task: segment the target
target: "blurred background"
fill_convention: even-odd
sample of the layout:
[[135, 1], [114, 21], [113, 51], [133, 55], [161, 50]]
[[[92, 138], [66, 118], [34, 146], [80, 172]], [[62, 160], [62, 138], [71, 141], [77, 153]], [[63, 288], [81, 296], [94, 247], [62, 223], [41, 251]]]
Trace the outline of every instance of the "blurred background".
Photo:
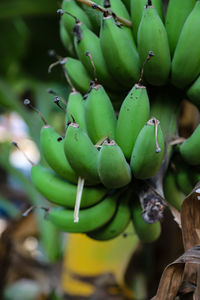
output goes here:
[[[23, 105], [24, 99], [30, 99], [32, 104], [43, 114], [48, 123], [52, 126], [62, 135], [64, 131], [64, 114], [53, 102], [54, 96], [47, 91], [51, 89], [66, 99], [70, 89], [59, 66], [54, 68], [50, 74], [47, 67], [56, 60], [48, 53], [53, 49], [61, 56], [66, 56], [65, 50], [60, 40], [59, 33], [59, 17], [56, 12], [61, 6], [61, 1], [49, 0], [0, 0], [0, 7], [0, 123], [0, 299], [13, 300], [25, 300], [100, 299], [132, 299], [145, 300], [154, 295], [164, 267], [182, 253], [181, 232], [170, 213], [166, 211], [162, 227], [162, 234], [159, 240], [149, 245], [141, 245], [131, 229], [127, 233], [127, 238], [121, 237], [112, 242], [100, 243], [95, 243], [80, 236], [79, 240], [72, 236], [58, 232], [55, 227], [46, 220], [42, 210], [36, 209], [25, 217], [22, 215], [32, 206], [49, 206], [34, 188], [30, 180], [30, 173], [31, 165], [23, 153], [24, 152], [33, 163], [41, 161], [39, 140], [40, 130], [43, 124], [39, 116], [33, 110]], [[182, 110], [182, 118], [180, 122], [180, 129], [185, 136], [191, 131], [195, 109], [186, 103]], [[70, 277], [68, 273], [69, 265], [71, 269], [83, 274], [77, 278]], [[110, 264], [110, 257], [116, 252], [116, 259]], [[108, 295], [108, 287], [116, 288]], [[22, 152], [13, 145], [13, 141], [17, 143]], [[87, 254], [88, 249], [93, 249], [92, 253]], [[73, 251], [79, 247], [79, 253]], [[96, 266], [101, 263], [101, 270]], [[88, 272], [83, 272], [84, 267]], [[102, 260], [102, 252], [105, 256]]]

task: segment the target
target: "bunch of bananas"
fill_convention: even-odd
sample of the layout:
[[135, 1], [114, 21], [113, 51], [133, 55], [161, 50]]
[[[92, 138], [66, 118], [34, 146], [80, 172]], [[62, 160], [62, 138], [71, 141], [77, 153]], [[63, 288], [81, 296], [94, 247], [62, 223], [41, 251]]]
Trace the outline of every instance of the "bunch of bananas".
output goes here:
[[[68, 98], [66, 109], [66, 131], [63, 138], [50, 126], [45, 124], [41, 130], [41, 146], [43, 155], [52, 170], [46, 169], [40, 165], [32, 166], [32, 179], [35, 186], [46, 199], [59, 206], [49, 210], [47, 217], [61, 230], [69, 232], [82, 232], [97, 240], [109, 240], [122, 233], [132, 219], [136, 232], [142, 241], [150, 242], [158, 238], [161, 230], [159, 221], [162, 214], [155, 210], [165, 205], [164, 198], [179, 210], [185, 194], [189, 193], [199, 177], [198, 168], [200, 164], [200, 124], [187, 140], [176, 146], [177, 132], [177, 122], [181, 101], [186, 97], [192, 102], [200, 106], [200, 43], [198, 42], [200, 33], [200, 0], [170, 0], [164, 17], [162, 0], [94, 0], [63, 0], [60, 21], [60, 36], [69, 56], [61, 62], [72, 90]], [[145, 190], [144, 186], [150, 186], [151, 192]], [[195, 166], [193, 171], [186, 166], [189, 165]], [[191, 182], [188, 169], [193, 174]], [[153, 193], [155, 199], [150, 198]]]

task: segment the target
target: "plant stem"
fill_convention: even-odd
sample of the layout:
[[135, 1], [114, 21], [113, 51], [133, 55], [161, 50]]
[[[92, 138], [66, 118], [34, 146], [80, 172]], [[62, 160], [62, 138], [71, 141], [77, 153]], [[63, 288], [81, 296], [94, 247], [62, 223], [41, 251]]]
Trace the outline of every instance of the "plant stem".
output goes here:
[[[107, 14], [112, 15], [112, 10], [108, 9], [106, 9], [103, 7], [97, 4], [96, 3], [89, 0], [77, 0], [75, 1], [80, 2], [87, 6], [97, 10], [103, 13], [109, 13]], [[120, 22], [126, 26], [131, 28], [132, 26], [132, 22], [119, 16], [116, 16], [116, 19]]]

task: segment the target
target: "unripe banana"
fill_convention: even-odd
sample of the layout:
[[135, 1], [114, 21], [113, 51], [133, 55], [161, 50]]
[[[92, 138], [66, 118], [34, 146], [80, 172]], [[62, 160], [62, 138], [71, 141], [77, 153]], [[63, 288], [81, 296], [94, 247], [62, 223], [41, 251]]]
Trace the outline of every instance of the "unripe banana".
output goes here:
[[186, 195], [187, 195], [192, 191], [193, 187], [193, 186], [191, 183], [192, 172], [191, 167], [189, 167], [181, 158], [180, 160], [180, 156], [178, 156], [174, 162], [176, 171], [175, 172], [175, 177], [176, 183], [180, 191], [181, 191]]
[[67, 105], [66, 119], [66, 123], [69, 122], [73, 122], [74, 120], [79, 124], [80, 128], [84, 130], [85, 131], [87, 130], [85, 118], [85, 102], [83, 99], [82, 95], [76, 91], [69, 93], [69, 95]]
[[130, 10], [130, 1], [132, 0], [122, 0], [122, 1], [126, 7], [129, 12]]
[[67, 13], [64, 13], [61, 18], [64, 20], [62, 21], [65, 27], [69, 34], [73, 37], [74, 19], [73, 17], [67, 14], [68, 13], [69, 13], [76, 17], [78, 19], [85, 24], [88, 28], [92, 30], [92, 26], [91, 22], [89, 18], [83, 9], [79, 6], [75, 0], [63, 0], [62, 5], [62, 10]]
[[126, 158], [130, 159], [133, 148], [137, 137], [140, 131], [147, 121], [148, 121], [150, 112], [150, 105], [149, 100], [146, 89], [143, 85], [136, 84], [130, 91], [127, 96], [123, 102], [121, 107], [119, 113], [116, 130], [116, 142], [121, 148]]
[[73, 57], [75, 56], [75, 51], [74, 46], [73, 39], [68, 32], [64, 26], [64, 23], [62, 18], [61, 17], [60, 24], [60, 38], [62, 43], [67, 51], [67, 55], [68, 54]]
[[47, 219], [49, 220], [59, 229], [66, 232], [81, 233], [89, 232], [97, 229], [107, 223], [111, 219], [115, 212], [117, 203], [115, 194], [112, 196], [108, 196], [99, 203], [91, 207], [86, 209], [80, 210], [79, 215], [80, 219], [78, 223], [74, 223], [73, 218], [73, 211], [61, 208], [51, 208], [47, 214]]
[[[67, 181], [60, 178], [54, 173], [49, 170], [44, 168], [40, 165], [34, 165], [31, 170], [31, 175], [33, 183], [37, 190], [47, 199], [51, 202], [58, 205], [65, 206], [70, 208], [74, 208], [75, 202], [76, 200], [77, 186]], [[101, 200], [107, 194], [107, 190], [101, 186], [97, 188], [89, 187], [84, 187], [82, 195], [81, 208], [89, 207], [95, 204]]]
[[[130, 9], [132, 24], [133, 33], [135, 40], [136, 41], [137, 41], [137, 37], [139, 25], [141, 21], [144, 9], [146, 4], [147, 4], [147, 0], [130, 0]], [[152, 4], [156, 9], [161, 19], [162, 21], [163, 19], [163, 13], [162, 0], [152, 0]]]
[[131, 209], [132, 219], [135, 231], [139, 238], [143, 243], [150, 243], [158, 239], [160, 235], [161, 231], [161, 227], [160, 222], [156, 222], [152, 224], [150, 224], [146, 223], [142, 217], [142, 209], [138, 199], [137, 200], [137, 196], [136, 199], [133, 199], [132, 207]]
[[196, 0], [189, 0], [191, 1], [185, 0], [170, 0], [167, 9], [166, 17], [165, 22], [165, 26], [168, 36], [169, 44], [172, 57], [177, 44], [182, 28], [188, 16], [191, 12], [196, 2]]
[[125, 157], [122, 151], [118, 145], [116, 144], [114, 140], [109, 140], [109, 139], [104, 142], [102, 146], [99, 154], [98, 165], [98, 172], [102, 183], [108, 188], [119, 188], [124, 186], [130, 183], [131, 179], [131, 170], [129, 165], [126, 161]]
[[193, 133], [187, 140], [183, 142], [179, 148], [180, 153], [183, 158], [188, 164], [193, 165], [200, 165], [200, 124], [199, 124]]
[[147, 5], [144, 10], [142, 18], [139, 26], [137, 38], [138, 52], [140, 56], [140, 61], [143, 65], [150, 51], [153, 52], [154, 56], [151, 60], [146, 63], [144, 67], [144, 77], [150, 84], [158, 86], [164, 85], [168, 80], [171, 64], [170, 52], [166, 30], [155, 8], [155, 7]]
[[139, 134], [136, 140], [132, 153], [130, 165], [132, 170], [135, 177], [139, 179], [147, 179], [153, 177], [157, 173], [161, 166], [164, 155], [164, 139], [162, 131], [159, 124], [160, 122], [154, 118], [151, 118], [142, 129]]
[[126, 88], [130, 88], [133, 84], [133, 83], [138, 81], [140, 76], [140, 65], [139, 56], [137, 52], [136, 48], [133, 42], [129, 37], [123, 27], [116, 22], [112, 16], [107, 16], [103, 18], [100, 33], [100, 38], [102, 51], [109, 70], [115, 80], [120, 83], [120, 85]]
[[[175, 50], [172, 62], [172, 70], [171, 75], [172, 79], [171, 80], [174, 85], [179, 88], [184, 88], [191, 84], [197, 77], [200, 72], [200, 43], [199, 39], [200, 33], [200, 1], [197, 1], [192, 11], [186, 20], [183, 27]], [[192, 47], [191, 45], [196, 45]]]
[[100, 228], [87, 234], [89, 237], [95, 240], [104, 241], [110, 240], [118, 236], [125, 230], [128, 225], [130, 221], [130, 215], [129, 198], [129, 193], [124, 194], [119, 197], [117, 205], [117, 209], [113, 217], [112, 218], [107, 224]]
[[81, 62], [82, 61], [69, 57], [68, 57], [65, 64], [65, 68], [70, 79], [74, 87], [80, 92], [84, 94], [88, 92], [90, 85], [90, 83], [91, 79], [89, 74]]
[[78, 124], [74, 123], [70, 123], [67, 128], [64, 143], [64, 148], [65, 154], [70, 164], [75, 171], [79, 176], [87, 181], [92, 184], [96, 184], [100, 182], [99, 176], [98, 174], [97, 167], [98, 155], [99, 153], [97, 149], [93, 144], [86, 132], [83, 131]]
[[113, 138], [115, 137], [116, 123], [116, 115], [109, 97], [106, 92], [102, 85], [94, 84], [91, 89], [86, 100], [85, 107], [85, 115], [87, 127], [87, 131], [93, 143], [96, 144], [100, 140], [106, 136]]
[[[81, 4], [81, 6], [86, 13], [89, 18], [91, 22], [93, 27], [93, 31], [97, 34], [99, 33], [101, 19], [102, 13], [95, 9], [91, 7], [86, 6], [85, 4]], [[102, 7], [103, 3], [103, 0], [93, 0], [92, 2], [96, 3], [97, 5], [101, 5]]]
[[[123, 2], [124, 1], [118, 0], [109, 0], [110, 5], [110, 9], [115, 13], [115, 15], [123, 18], [127, 20], [131, 21], [131, 18], [128, 11], [127, 10]], [[133, 36], [131, 28], [124, 26], [123, 28], [126, 32], [129, 37], [130, 40], [133, 40]], [[133, 45], [135, 46], [135, 44], [133, 41]]]
[[71, 182], [76, 183], [77, 183], [78, 177], [77, 175], [71, 167], [71, 166], [66, 158], [64, 151], [64, 140], [57, 141], [60, 137], [60, 136], [53, 128], [48, 125], [46, 125], [42, 127], [40, 134], [40, 140], [42, 152], [44, 156], [45, 159], [49, 165], [57, 174]]
[[193, 104], [197, 106], [198, 109], [200, 109], [200, 75], [196, 80], [189, 88], [187, 91], [187, 96], [189, 101], [193, 103]]
[[180, 212], [181, 206], [185, 198], [185, 195], [180, 190], [177, 186], [174, 172], [172, 170], [168, 170], [164, 178], [163, 184], [163, 188], [165, 199], [175, 208]]
[[79, 58], [88, 71], [91, 75], [93, 78], [94, 71], [93, 67], [89, 58], [86, 54], [88, 52], [90, 53], [96, 69], [96, 74], [99, 81], [101, 83], [107, 87], [111, 89], [115, 86], [117, 86], [113, 83], [113, 79], [109, 73], [107, 66], [104, 59], [100, 44], [100, 39], [90, 30], [83, 23], [79, 22], [75, 24], [74, 29], [74, 35], [75, 33], [74, 41], [76, 52]]

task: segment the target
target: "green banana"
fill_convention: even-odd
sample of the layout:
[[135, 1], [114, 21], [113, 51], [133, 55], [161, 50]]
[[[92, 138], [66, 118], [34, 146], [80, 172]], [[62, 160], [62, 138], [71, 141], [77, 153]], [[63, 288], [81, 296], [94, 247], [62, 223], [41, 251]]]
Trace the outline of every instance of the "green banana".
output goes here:
[[[200, 43], [199, 39], [200, 33], [200, 1], [198, 0], [192, 11], [186, 20], [183, 27], [175, 50], [172, 62], [171, 80], [174, 85], [179, 88], [185, 88], [189, 85], [196, 79], [200, 72]], [[191, 45], [195, 45], [192, 48]]]
[[126, 161], [125, 157], [122, 151], [118, 145], [116, 144], [114, 140], [111, 140], [107, 139], [103, 144], [99, 153], [98, 164], [98, 172], [102, 183], [108, 188], [119, 188], [124, 186], [130, 183], [131, 179], [131, 170], [129, 165]]
[[181, 210], [181, 206], [185, 198], [185, 196], [183, 192], [179, 189], [176, 183], [176, 180], [175, 175], [173, 171], [169, 169], [166, 174], [164, 178], [163, 184], [163, 188], [164, 194], [166, 201], [179, 211]]
[[188, 16], [191, 12], [196, 2], [196, 0], [189, 0], [191, 1], [185, 0], [170, 0], [167, 9], [166, 17], [165, 22], [165, 26], [168, 36], [169, 44], [172, 57], [177, 44], [182, 28]]
[[[81, 6], [86, 13], [89, 18], [91, 22], [93, 27], [93, 31], [97, 34], [99, 33], [101, 19], [102, 13], [95, 9], [87, 6], [85, 4], [81, 4]], [[92, 2], [96, 3], [97, 5], [101, 5], [102, 7], [103, 1], [104, 0], [93, 0]]]
[[152, 117], [141, 130], [136, 140], [135, 145], [132, 152], [130, 165], [132, 170], [135, 177], [139, 179], [147, 179], [153, 177], [157, 173], [161, 166], [163, 160], [164, 154], [164, 139], [162, 131], [158, 120]]
[[130, 1], [132, 0], [122, 0], [122, 1], [126, 7], [129, 12], [130, 10]]
[[107, 224], [100, 228], [87, 234], [89, 237], [95, 240], [104, 241], [110, 240], [116, 237], [122, 233], [126, 228], [128, 225], [130, 221], [130, 215], [129, 198], [129, 193], [125, 194], [123, 194], [119, 197], [117, 205], [117, 209], [114, 215], [110, 221]]
[[193, 187], [193, 186], [191, 183], [191, 179], [193, 171], [191, 171], [191, 167], [189, 167], [181, 158], [180, 160], [180, 156], [178, 156], [175, 160], [174, 162], [176, 170], [175, 174], [175, 178], [177, 186], [181, 192], [182, 191], [185, 195], [187, 195], [192, 191]]
[[[123, 18], [127, 20], [131, 21], [131, 18], [127, 9], [122, 0], [109, 0], [110, 5], [110, 9], [114, 12], [115, 15]], [[133, 40], [133, 36], [131, 28], [130, 28], [126, 26], [123, 27], [130, 39], [131, 40]], [[135, 44], [133, 41], [133, 45], [135, 46]]]
[[64, 28], [64, 23], [62, 18], [61, 17], [60, 24], [60, 38], [62, 43], [67, 51], [67, 55], [68, 54], [73, 57], [75, 56], [75, 52], [73, 40], [72, 38], [65, 27]]
[[116, 142], [121, 148], [126, 158], [126, 159], [130, 159], [133, 148], [137, 137], [140, 131], [147, 121], [148, 121], [150, 113], [150, 106], [149, 99], [147, 94], [146, 87], [138, 84], [135, 84], [126, 97], [122, 104], [119, 112], [116, 130]]
[[[147, 0], [130, 0], [130, 10], [132, 23], [133, 35], [135, 39], [136, 42], [137, 40], [138, 29], [142, 18], [142, 17], [145, 6], [147, 4]], [[156, 9], [162, 21], [164, 19], [163, 15], [163, 11], [162, 0], [152, 0], [152, 4]]]
[[112, 16], [105, 16], [103, 19], [100, 31], [100, 39], [102, 51], [109, 70], [113, 77], [118, 83], [120, 82], [121, 87], [130, 88], [133, 84], [139, 80], [140, 74], [140, 65], [139, 56], [136, 49], [134, 42], [129, 37], [123, 27], [116, 22]]
[[186, 92], [189, 101], [193, 103], [193, 104], [197, 106], [198, 109], [200, 109], [200, 76], [195, 80], [194, 84], [193, 82], [192, 84], [187, 91], [187, 94]]
[[139, 26], [138, 33], [137, 37], [138, 51], [140, 58], [141, 64], [144, 64], [148, 56], [150, 50], [154, 55], [151, 60], [146, 63], [144, 67], [144, 78], [149, 83], [153, 85], [160, 86], [166, 84], [168, 80], [171, 64], [170, 51], [168, 41], [167, 33], [163, 23], [154, 7], [150, 5], [147, 5], [144, 10], [142, 18]]
[[92, 30], [92, 26], [91, 22], [89, 18], [83, 9], [79, 6], [75, 0], [63, 0], [62, 5], [62, 9], [64, 12], [68, 12], [66, 13], [65, 13], [60, 17], [64, 20], [62, 21], [64, 26], [70, 35], [71, 36], [73, 37], [74, 19], [73, 17], [68, 14], [67, 13], [69, 13], [71, 14], [85, 24], [88, 28]]
[[[47, 199], [51, 202], [58, 205], [65, 206], [70, 208], [74, 208], [76, 197], [77, 190], [77, 186], [67, 181], [60, 178], [54, 173], [49, 170], [44, 168], [40, 165], [34, 165], [31, 170], [31, 175], [33, 183], [37, 190]], [[97, 188], [89, 187], [84, 187], [83, 191], [81, 204], [81, 208], [89, 207], [100, 201], [107, 194], [107, 190], [101, 186]]]
[[156, 222], [152, 224], [150, 224], [146, 223], [142, 217], [142, 209], [138, 199], [137, 196], [136, 196], [132, 203], [131, 210], [132, 219], [135, 231], [139, 238], [143, 243], [150, 243], [158, 239], [160, 235], [161, 231], [161, 227], [160, 222]]
[[76, 22], [76, 23], [74, 27], [74, 39], [75, 49], [78, 57], [90, 74], [92, 77], [94, 74], [94, 69], [89, 58], [86, 54], [88, 52], [90, 53], [96, 70], [96, 74], [99, 81], [101, 83], [109, 89], [111, 89], [114, 87], [118, 88], [117, 87], [109, 73], [107, 66], [104, 59], [100, 44], [100, 39], [90, 30], [86, 27], [86, 25], [80, 22]]
[[115, 137], [116, 123], [117, 122], [115, 112], [109, 97], [106, 92], [102, 85], [97, 84], [93, 84], [89, 93], [86, 100], [85, 107], [85, 115], [88, 135], [89, 135], [93, 143], [96, 144], [100, 140], [106, 136], [113, 138]]
[[80, 60], [69, 57], [67, 57], [65, 65], [65, 68], [70, 79], [74, 87], [80, 92], [84, 94], [88, 92], [90, 85], [91, 78], [87, 71], [83, 65], [80, 61]]
[[86, 132], [83, 131], [78, 124], [74, 123], [70, 123], [67, 128], [65, 137], [64, 142], [64, 148], [65, 154], [68, 160], [72, 167], [79, 176], [84, 179], [89, 183], [94, 184], [98, 184], [100, 181], [97, 169], [97, 164], [99, 151], [97, 149], [93, 144]]
[[86, 131], [87, 126], [86, 128], [85, 113], [85, 101], [84, 101], [82, 96], [79, 92], [75, 91], [74, 91], [70, 93], [68, 99], [66, 111], [66, 123], [71, 122], [72, 122], [75, 120], [83, 130]]
[[183, 158], [188, 164], [197, 166], [200, 165], [200, 124], [199, 124], [191, 136], [179, 146], [179, 150], [181, 155]]
[[115, 212], [117, 204], [116, 198], [115, 194], [111, 196], [108, 196], [99, 203], [89, 208], [84, 209], [79, 211], [79, 215], [80, 219], [78, 223], [74, 223], [73, 217], [73, 211], [61, 208], [51, 208], [47, 214], [47, 219], [49, 220], [59, 229], [66, 232], [81, 233], [89, 232], [97, 229], [107, 223], [111, 219]]
[[42, 152], [44, 156], [45, 159], [51, 168], [59, 175], [65, 179], [73, 183], [77, 183], [78, 177], [70, 165], [66, 158], [64, 151], [64, 140], [57, 141], [60, 137], [60, 136], [51, 126], [47, 125], [46, 125], [42, 127], [40, 134], [40, 141]]

